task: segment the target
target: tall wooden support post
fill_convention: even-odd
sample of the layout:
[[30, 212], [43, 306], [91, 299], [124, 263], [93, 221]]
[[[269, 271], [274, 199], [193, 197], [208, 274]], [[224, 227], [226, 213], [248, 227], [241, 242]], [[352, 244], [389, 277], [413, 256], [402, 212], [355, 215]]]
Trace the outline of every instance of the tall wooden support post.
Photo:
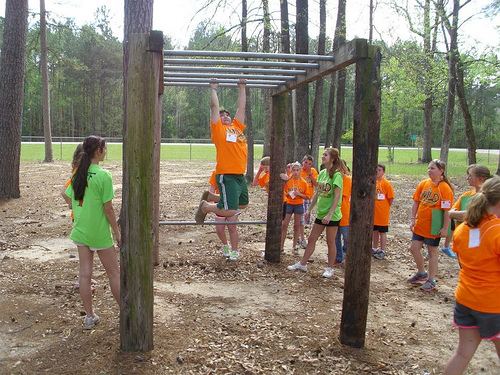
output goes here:
[[129, 34], [127, 42], [127, 65], [125, 81], [125, 107], [123, 169], [123, 189], [122, 204], [123, 210], [121, 260], [121, 303], [120, 326], [120, 348], [126, 351], [148, 351], [153, 349], [153, 227], [159, 223], [153, 223], [153, 192], [154, 170], [153, 166], [156, 102], [158, 98], [159, 67], [153, 56], [152, 48], [158, 45], [149, 34]]
[[157, 95], [155, 103], [154, 138], [153, 161], [153, 213], [152, 222], [153, 244], [153, 266], [159, 265], [159, 231], [160, 211], [159, 207], [160, 197], [160, 170], [161, 148], [162, 105], [162, 98], [164, 90], [163, 77], [163, 33], [160, 31], [151, 31], [150, 44], [150, 50], [152, 53], [155, 78], [157, 85], [156, 91]]
[[270, 156], [271, 160], [270, 167], [270, 174], [268, 204], [265, 253], [265, 259], [270, 262], [280, 263], [281, 247], [281, 234], [282, 222], [283, 200], [283, 182], [278, 175], [284, 171], [285, 162], [284, 145], [284, 137], [285, 123], [287, 114], [288, 94], [284, 94], [277, 96], [272, 96], [272, 115], [270, 145]]
[[368, 46], [368, 58], [357, 60], [356, 65], [354, 115], [353, 150], [353, 161], [352, 165], [353, 177], [349, 231], [345, 279], [344, 295], [340, 331], [340, 343], [359, 348], [364, 347], [369, 297], [371, 260], [376, 172], [376, 167], [378, 160], [378, 153], [381, 109], [380, 72], [381, 53], [379, 48]]

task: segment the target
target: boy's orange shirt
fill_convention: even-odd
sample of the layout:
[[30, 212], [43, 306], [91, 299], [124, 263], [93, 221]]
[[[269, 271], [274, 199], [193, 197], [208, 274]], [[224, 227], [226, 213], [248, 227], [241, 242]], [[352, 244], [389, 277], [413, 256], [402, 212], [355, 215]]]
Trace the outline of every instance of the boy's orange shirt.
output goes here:
[[380, 181], [376, 181], [375, 211], [374, 212], [374, 225], [381, 226], [389, 226], [390, 210], [390, 206], [389, 200], [393, 200], [395, 196], [393, 188], [389, 181], [383, 176]]
[[476, 311], [499, 314], [500, 310], [500, 219], [491, 213], [484, 216], [477, 228], [471, 228], [465, 223], [460, 224], [453, 233], [453, 251], [457, 254], [461, 267], [459, 273], [459, 280], [455, 294], [457, 302]]
[[261, 174], [258, 179], [259, 185], [260, 186], [263, 188], [265, 188], [267, 193], [269, 194], [269, 173], [265, 172]]
[[[303, 169], [302, 168], [300, 177], [304, 179], [308, 184], [313, 191], [314, 189], [314, 187], [311, 180], [309, 176], [309, 172], [307, 172], [307, 171]], [[311, 172], [316, 181], [317, 181], [318, 175], [319, 175], [317, 171], [314, 167], [311, 167]]]
[[[234, 118], [230, 126], [223, 125], [220, 119], [217, 123], [211, 123], [211, 139], [216, 147], [216, 174], [244, 174], [246, 170], [247, 156], [247, 145], [246, 138], [243, 132], [246, 126]], [[235, 142], [230, 141], [227, 139], [234, 139]]]
[[343, 180], [342, 198], [341, 209], [342, 217], [339, 223], [339, 226], [349, 226], [350, 208], [351, 197], [352, 185], [352, 179], [350, 175], [344, 175]]

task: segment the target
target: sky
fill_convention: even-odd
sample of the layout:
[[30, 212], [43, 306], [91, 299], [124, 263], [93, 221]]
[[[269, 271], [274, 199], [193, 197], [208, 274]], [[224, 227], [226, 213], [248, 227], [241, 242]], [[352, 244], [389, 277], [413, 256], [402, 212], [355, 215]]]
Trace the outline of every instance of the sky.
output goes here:
[[[182, 0], [182, 6], [172, 6], [175, 2], [168, 0], [155, 0], [153, 14], [153, 29], [163, 31], [165, 35], [170, 36], [175, 46], [180, 49], [186, 46], [197, 24], [211, 15], [216, 7], [203, 5], [211, 0]], [[51, 12], [52, 16], [58, 18], [68, 17], [74, 18], [77, 25], [81, 25], [93, 22], [96, 9], [105, 4], [112, 18], [112, 27], [114, 35], [123, 40], [123, 22], [124, 0], [45, 0], [47, 11]], [[500, 15], [493, 20], [488, 19], [481, 16], [476, 16], [462, 25], [459, 32], [459, 38], [466, 49], [476, 46], [482, 48], [486, 45], [499, 47], [500, 33]], [[411, 38], [406, 22], [397, 18], [387, 5], [390, 0], [374, 0], [376, 7], [374, 14], [374, 39], [383, 39], [390, 44], [398, 36], [404, 39]], [[369, 38], [369, 0], [347, 0], [347, 40], [357, 37]], [[237, 15], [240, 11], [240, 1], [228, 0], [216, 0], [227, 2], [225, 6], [219, 8], [218, 15], [214, 20], [220, 23], [234, 24], [239, 22]], [[462, 22], [473, 15], [493, 0], [474, 0], [460, 12], [460, 18]], [[327, 0], [327, 35], [332, 38], [336, 20], [337, 0]], [[315, 37], [319, 34], [317, 22], [313, 21], [318, 18], [318, 0], [309, 0], [309, 17], [311, 25], [309, 31], [310, 37]], [[276, 18], [279, 18], [279, 0], [270, 0], [271, 11], [276, 12]], [[39, 0], [29, 0], [30, 11], [39, 13]], [[249, 0], [249, 9], [254, 9], [260, 5], [261, 1], [257, 0]], [[5, 9], [5, 0], [0, 0], [0, 15], [4, 17]], [[289, 12], [294, 13], [294, 1], [289, 1]], [[394, 0], [405, 4], [407, 0]], [[249, 17], [256, 12], [249, 11]]]

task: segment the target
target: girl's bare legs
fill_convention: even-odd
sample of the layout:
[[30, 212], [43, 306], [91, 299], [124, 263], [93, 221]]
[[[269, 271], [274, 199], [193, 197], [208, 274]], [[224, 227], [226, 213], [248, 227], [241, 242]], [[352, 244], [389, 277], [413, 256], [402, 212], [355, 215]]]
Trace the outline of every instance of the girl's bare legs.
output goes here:
[[114, 245], [111, 247], [103, 250], [99, 250], [98, 253], [100, 259], [107, 273], [110, 285], [111, 291], [113, 295], [119, 306], [120, 306], [120, 271], [117, 257]]
[[378, 248], [379, 238], [379, 231], [374, 230], [373, 233], [372, 247], [373, 249], [377, 249]]
[[[225, 231], [225, 227], [227, 226], [221, 225], [215, 225], [216, 234], [223, 244], [226, 245], [228, 244], [227, 237]], [[229, 221], [233, 221], [228, 219], [230, 218], [215, 216], [214, 221], [220, 222], [228, 220]]]
[[[320, 235], [323, 231], [325, 227], [325, 226], [314, 223], [309, 236], [308, 239], [306, 248], [303, 257], [300, 262], [301, 265], [305, 266], [313, 253], [314, 252], [316, 243]], [[334, 253], [334, 257], [335, 259], [335, 255]]]
[[79, 291], [82, 302], [87, 316], [90, 317], [94, 316], [92, 305], [92, 299], [91, 282], [93, 267], [93, 262], [94, 252], [90, 250], [90, 248], [86, 246], [77, 246], [79, 255]]
[[338, 226], [329, 226], [331, 227], [326, 227], [326, 240], [328, 251], [328, 267], [332, 268], [334, 266], [337, 250], [335, 242], [336, 235], [338, 230]]
[[[423, 245], [423, 241], [412, 240], [410, 250], [416, 263], [418, 272], [421, 273], [425, 272], [425, 263], [424, 258], [421, 252], [422, 247]], [[430, 255], [430, 250], [429, 253]], [[436, 256], [437, 258], [437, 253]]]
[[[459, 328], [459, 340], [457, 348], [452, 357], [450, 358], [445, 366], [444, 375], [448, 375], [463, 374], [467, 367], [481, 341], [480, 337], [479, 330], [474, 328], [470, 329], [465, 329]], [[500, 347], [500, 340], [496, 340], [495, 345], [497, 349], [497, 353], [499, 353]]]
[[381, 249], [386, 250], [387, 238], [387, 233], [385, 232], [383, 233], [379, 233], [380, 239], [380, 243]]
[[300, 230], [301, 226], [300, 223], [302, 216], [302, 214], [294, 214], [294, 222], [293, 241], [293, 246], [291, 247], [295, 248], [297, 246], [298, 238], [299, 240]]
[[284, 243], [286, 238], [289, 222], [291, 218], [291, 214], [286, 214], [285, 217], [282, 222], [282, 226], [281, 243], [281, 250], [284, 250]]
[[429, 274], [429, 279], [435, 279], [437, 273], [438, 267], [438, 251], [437, 253], [438, 248], [437, 247], [427, 246], [428, 252], [428, 261], [429, 265], [428, 266], [429, 271], [428, 276]]

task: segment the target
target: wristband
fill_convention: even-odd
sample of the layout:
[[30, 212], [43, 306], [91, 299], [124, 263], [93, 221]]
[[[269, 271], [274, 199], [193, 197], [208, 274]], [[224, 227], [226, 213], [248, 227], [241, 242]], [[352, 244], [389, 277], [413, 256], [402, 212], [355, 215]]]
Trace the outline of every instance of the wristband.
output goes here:
[[217, 88], [215, 87], [211, 87], [211, 90], [217, 91]]

